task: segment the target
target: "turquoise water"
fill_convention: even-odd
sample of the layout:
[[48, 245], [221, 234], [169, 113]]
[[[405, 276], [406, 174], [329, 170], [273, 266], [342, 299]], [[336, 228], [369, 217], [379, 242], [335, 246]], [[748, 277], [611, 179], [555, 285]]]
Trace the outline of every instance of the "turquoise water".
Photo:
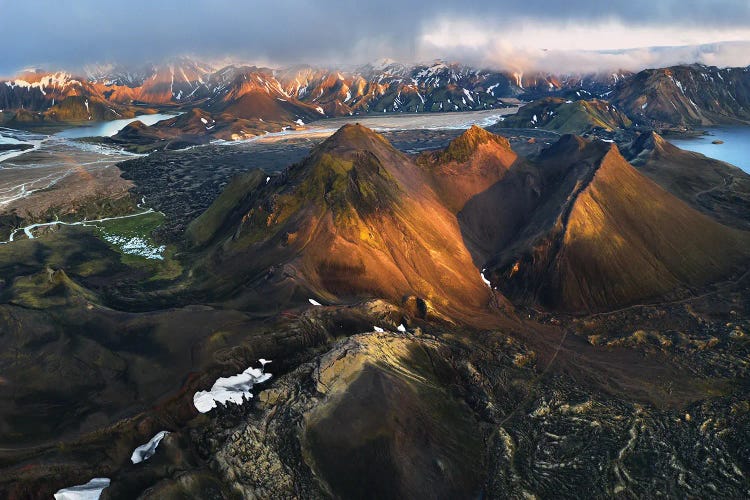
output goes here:
[[[708, 130], [709, 135], [694, 138], [680, 139], [668, 139], [671, 143], [682, 149], [698, 152], [712, 158], [727, 162], [740, 168], [746, 172], [750, 173], [750, 127], [717, 127]], [[711, 144], [715, 140], [722, 140], [724, 144]]]

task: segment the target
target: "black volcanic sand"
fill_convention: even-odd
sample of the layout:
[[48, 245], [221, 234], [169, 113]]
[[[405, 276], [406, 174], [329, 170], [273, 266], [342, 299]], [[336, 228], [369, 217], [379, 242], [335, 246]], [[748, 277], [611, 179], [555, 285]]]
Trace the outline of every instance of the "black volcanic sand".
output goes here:
[[33, 149], [34, 146], [31, 144], [0, 144], [0, 152], [15, 151], [23, 151]]
[[[324, 136], [304, 137], [291, 136], [277, 141], [240, 142], [231, 144], [200, 146], [178, 151], [159, 151], [144, 157], [122, 162], [118, 166], [123, 172], [122, 176], [133, 181], [135, 185], [134, 191], [138, 198], [145, 197], [148, 206], [165, 213], [168, 221], [158, 230], [158, 236], [168, 241], [178, 237], [184, 230], [188, 223], [206, 210], [234, 176], [258, 168], [272, 175], [303, 159], [308, 155], [311, 148], [324, 140]], [[398, 149], [410, 154], [417, 154], [423, 151], [442, 148], [464, 131], [459, 129], [447, 129], [431, 130], [425, 129], [386, 132], [382, 134]], [[534, 155], [559, 137], [557, 133], [536, 129], [497, 129], [492, 132], [508, 137], [515, 151], [524, 156]]]

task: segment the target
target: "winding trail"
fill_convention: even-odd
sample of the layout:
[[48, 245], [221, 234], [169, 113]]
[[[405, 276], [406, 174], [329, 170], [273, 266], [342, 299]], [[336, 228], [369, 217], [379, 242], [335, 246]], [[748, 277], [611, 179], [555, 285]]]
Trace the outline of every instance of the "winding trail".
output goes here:
[[732, 184], [734, 180], [734, 176], [728, 175], [730, 176], [723, 177], [723, 184], [718, 184], [708, 189], [703, 190], [696, 193], [693, 196], [696, 202], [700, 204], [699, 197], [717, 190], [728, 187]]

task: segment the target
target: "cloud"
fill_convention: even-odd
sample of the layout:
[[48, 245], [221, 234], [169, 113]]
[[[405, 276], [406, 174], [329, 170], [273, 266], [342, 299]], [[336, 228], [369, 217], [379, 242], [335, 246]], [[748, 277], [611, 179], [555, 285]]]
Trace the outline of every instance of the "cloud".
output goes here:
[[[343, 0], [288, 0], [272, 2], [248, 2], [244, 0], [131, 0], [127, 2], [106, 0], [0, 0], [3, 19], [3, 56], [0, 61], [0, 75], [31, 65], [74, 69], [98, 62], [142, 63], [186, 54], [214, 60], [230, 58], [279, 66], [296, 63], [357, 64], [385, 57], [406, 61], [438, 57], [466, 59], [504, 67], [542, 65], [560, 66], [570, 61], [592, 68], [611, 63], [631, 67], [651, 65], [666, 53], [660, 50], [642, 50], [643, 44], [665, 46], [704, 46], [718, 42], [750, 40], [750, 3], [745, 0], [613, 0], [601, 3], [588, 0], [431, 0], [380, 0], [376, 2], [350, 2]], [[691, 49], [706, 60], [735, 65], [750, 63], [740, 50], [721, 48], [713, 51], [693, 48], [673, 51], [688, 58]], [[603, 50], [619, 50], [623, 53], [598, 54]]]
[[696, 29], [674, 26], [632, 26], [614, 19], [583, 23], [539, 21], [527, 18], [499, 28], [486, 21], [471, 21], [459, 19], [444, 19], [439, 21], [428, 31], [422, 33], [418, 52], [424, 57], [445, 57], [487, 67], [515, 71], [587, 72], [640, 69], [695, 62], [720, 66], [747, 66], [750, 62], [750, 28], [744, 26], [723, 29], [707, 27]]

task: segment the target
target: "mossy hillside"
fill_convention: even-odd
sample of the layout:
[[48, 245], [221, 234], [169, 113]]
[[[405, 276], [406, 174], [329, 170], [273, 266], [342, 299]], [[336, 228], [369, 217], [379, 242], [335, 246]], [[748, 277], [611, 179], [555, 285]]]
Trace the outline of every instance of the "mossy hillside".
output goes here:
[[[290, 230], [285, 226], [302, 210], [319, 218], [329, 211], [338, 227], [358, 226], [360, 221], [377, 212], [385, 210], [398, 200], [400, 189], [396, 180], [384, 169], [375, 155], [367, 152], [357, 152], [346, 156], [328, 152], [323, 152], [306, 163], [298, 166], [291, 172], [292, 186], [278, 194], [267, 193], [265, 199], [254, 204], [244, 215], [241, 232], [244, 242], [256, 242], [271, 237], [283, 228]], [[235, 193], [220, 202], [224, 204], [237, 197]], [[216, 214], [224, 211], [217, 207]]]
[[84, 288], [69, 277], [64, 270], [48, 268], [37, 273], [17, 278], [11, 288], [11, 296], [10, 303], [33, 309], [45, 309], [69, 306], [77, 302], [96, 302], [95, 294]]
[[192, 245], [200, 247], [208, 243], [222, 228], [231, 214], [249, 201], [258, 191], [268, 176], [260, 170], [254, 170], [238, 176], [233, 179], [225, 189], [206, 211], [188, 225], [185, 234], [187, 241]]
[[549, 97], [532, 102], [521, 108], [516, 115], [508, 117], [500, 124], [505, 127], [516, 127], [521, 128], [538, 127], [563, 133], [584, 134], [596, 129], [602, 129], [606, 131], [613, 131], [617, 129], [630, 127], [632, 123], [628, 117], [606, 101], [597, 99], [570, 101], [560, 98]]
[[65, 269], [69, 275], [74, 277], [108, 276], [124, 271], [125, 267], [119, 261], [119, 254], [108, 244], [96, 235], [94, 229], [80, 226], [64, 226], [58, 230], [32, 240], [24, 239], [0, 246], [0, 283], [11, 284], [17, 277], [36, 273], [48, 267], [54, 269]]

